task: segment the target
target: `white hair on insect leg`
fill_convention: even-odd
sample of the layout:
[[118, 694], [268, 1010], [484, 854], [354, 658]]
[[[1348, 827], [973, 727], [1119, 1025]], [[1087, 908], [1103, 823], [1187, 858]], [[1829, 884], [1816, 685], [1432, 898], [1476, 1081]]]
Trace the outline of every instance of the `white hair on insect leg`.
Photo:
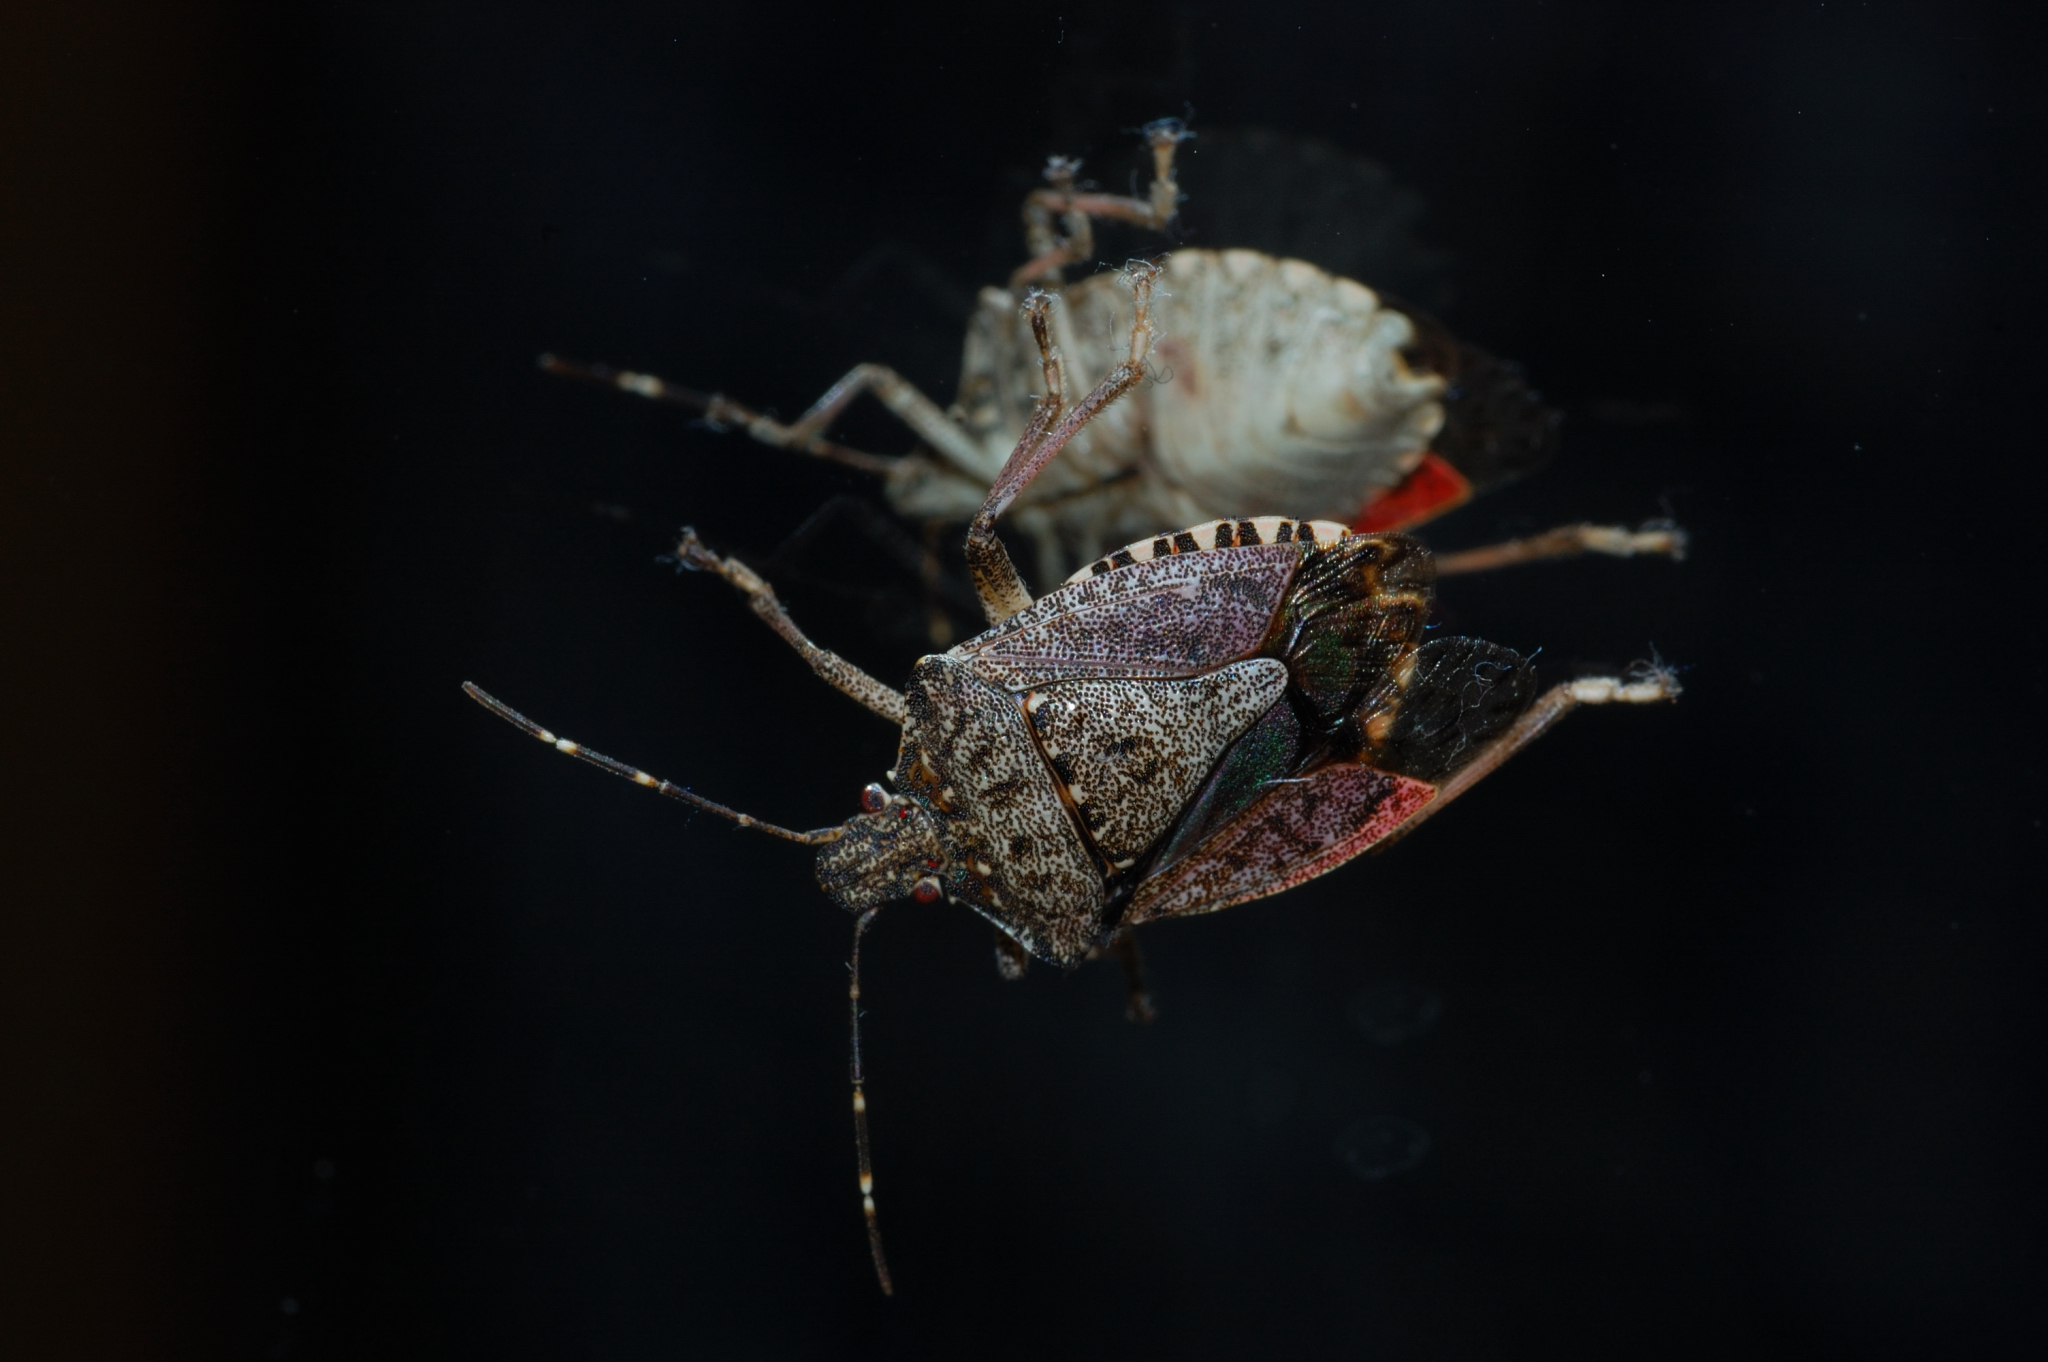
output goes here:
[[1595, 676], [1580, 678], [1567, 683], [1572, 700], [1580, 704], [1631, 703], [1654, 703], [1677, 698], [1683, 691], [1677, 672], [1656, 657], [1653, 650], [1652, 660], [1634, 662], [1622, 676]]

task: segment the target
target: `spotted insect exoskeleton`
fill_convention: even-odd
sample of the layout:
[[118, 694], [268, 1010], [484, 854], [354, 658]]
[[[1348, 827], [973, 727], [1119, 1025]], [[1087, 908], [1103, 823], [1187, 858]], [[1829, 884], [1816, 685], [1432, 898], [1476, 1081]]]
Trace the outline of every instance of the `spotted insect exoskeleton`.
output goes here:
[[[1429, 550], [1407, 535], [1273, 516], [1215, 519], [1122, 546], [1034, 601], [995, 533], [995, 523], [1061, 452], [1140, 382], [1154, 335], [1147, 305], [1154, 269], [1132, 269], [1134, 316], [1124, 360], [1078, 402], [1068, 403], [1046, 339], [1045, 393], [969, 525], [965, 557], [991, 627], [948, 651], [920, 658], [899, 692], [807, 640], [760, 576], [684, 531], [677, 560], [727, 580], [822, 678], [902, 730], [895, 767], [861, 793], [861, 811], [839, 826], [804, 832], [773, 826], [560, 738], [469, 685], [472, 697], [555, 748], [739, 824], [814, 848], [820, 888], [856, 918], [851, 972], [852, 1076], [860, 1187], [876, 1270], [884, 1291], [892, 1289], [876, 1220], [859, 1028], [859, 946], [876, 913], [896, 900], [961, 904], [994, 924], [1000, 969], [1013, 978], [1031, 958], [1066, 969], [1103, 954], [1120, 957], [1128, 971], [1134, 1019], [1150, 1016], [1133, 933], [1149, 923], [1212, 912], [1283, 891], [1409, 832], [1580, 704], [1669, 700], [1679, 688], [1665, 669], [1576, 680], [1538, 694], [1532, 664], [1512, 650], [1480, 639], [1424, 636], [1436, 572]], [[1048, 301], [1037, 298], [1025, 319], [1044, 338]]]
[[[1305, 514], [1364, 530], [1413, 528], [1542, 463], [1554, 449], [1558, 419], [1513, 367], [1460, 340], [1418, 310], [1305, 262], [1252, 251], [1184, 248], [1164, 255], [1155, 311], [1161, 334], [1156, 378], [1074, 437], [1059, 463], [1019, 495], [1009, 518], [1034, 543], [1041, 586], [1160, 525], [1187, 524], [1222, 515]], [[1175, 119], [1147, 127], [1155, 174], [1146, 198], [1096, 193], [1077, 184], [1078, 162], [1055, 156], [1023, 209], [1030, 258], [1003, 288], [983, 288], [966, 330], [956, 402], [946, 410], [886, 365], [858, 364], [793, 422], [784, 424], [723, 395], [700, 393], [651, 376], [542, 356], [543, 368], [702, 411], [714, 426], [742, 429], [763, 442], [849, 464], [879, 476], [891, 509], [915, 521], [956, 523], [971, 518], [1030, 418], [1041, 386], [1038, 345], [1018, 306], [1029, 288], [1053, 289], [1061, 305], [1050, 314], [1054, 361], [1069, 392], [1095, 384], [1115, 362], [1130, 320], [1113, 272], [1063, 283], [1063, 269], [1094, 257], [1092, 221], [1104, 218], [1163, 232], [1173, 225], [1180, 200], [1174, 157], [1188, 131]], [[1588, 552], [1682, 556], [1685, 536], [1673, 526], [1656, 522], [1635, 530], [1582, 524], [1438, 559], [1440, 575]], [[900, 458], [854, 450], [826, 438], [834, 422], [861, 393], [872, 393], [916, 433], [922, 447]]]

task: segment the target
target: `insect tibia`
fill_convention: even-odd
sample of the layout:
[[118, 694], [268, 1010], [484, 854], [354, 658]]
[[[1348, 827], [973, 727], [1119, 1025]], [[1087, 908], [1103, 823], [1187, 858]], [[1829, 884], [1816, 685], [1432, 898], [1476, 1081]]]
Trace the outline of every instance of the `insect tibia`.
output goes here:
[[1581, 524], [1562, 526], [1540, 534], [1499, 544], [1442, 555], [1438, 561], [1438, 575], [1456, 575], [1533, 562], [1595, 554], [1614, 557], [1660, 556], [1682, 561], [1689, 545], [1685, 530], [1668, 521], [1652, 521], [1633, 531], [1624, 527]]
[[1152, 295], [1163, 270], [1161, 266], [1147, 258], [1129, 259], [1118, 275], [1119, 281], [1133, 293], [1134, 313], [1126, 366], [1141, 375], [1150, 357], [1156, 337], [1156, 331], [1150, 313]]
[[1143, 130], [1154, 155], [1154, 179], [1148, 195], [1153, 221], [1151, 225], [1164, 229], [1175, 215], [1181, 198], [1178, 188], [1174, 162], [1178, 144], [1194, 136], [1179, 118], [1162, 118], [1146, 124]]
[[1024, 301], [1021, 308], [1029, 322], [1040, 358], [1045, 393], [1031, 421], [1032, 429], [1043, 430], [1058, 416], [1063, 404], [1064, 388], [1060, 354], [1050, 335], [1050, 313], [1057, 296], [1040, 288], [1033, 288]]

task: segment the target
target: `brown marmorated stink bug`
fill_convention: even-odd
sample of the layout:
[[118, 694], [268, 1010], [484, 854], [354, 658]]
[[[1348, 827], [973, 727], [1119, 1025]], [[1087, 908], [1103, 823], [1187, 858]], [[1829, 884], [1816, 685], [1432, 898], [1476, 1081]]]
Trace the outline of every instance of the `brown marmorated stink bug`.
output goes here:
[[1067, 404], [1048, 329], [1049, 297], [1035, 294], [1024, 307], [1043, 348], [1045, 392], [969, 526], [965, 555], [991, 628], [946, 652], [920, 658], [900, 693], [806, 639], [760, 576], [683, 531], [678, 562], [723, 577], [829, 683], [902, 729], [896, 767], [861, 793], [861, 812], [838, 826], [804, 832], [773, 826], [559, 737], [467, 683], [472, 698], [551, 746], [693, 806], [817, 850], [816, 875], [827, 896], [856, 916], [850, 972], [852, 1083], [861, 1194], [878, 1281], [892, 1291], [876, 1218], [860, 1042], [859, 946], [881, 907], [895, 900], [963, 903], [995, 924], [1001, 972], [1016, 978], [1032, 956], [1065, 969], [1110, 954], [1126, 966], [1134, 1020], [1150, 1016], [1132, 933], [1143, 924], [1218, 910], [1287, 889], [1411, 831], [1580, 704], [1661, 701], [1679, 694], [1675, 676], [1660, 666], [1567, 682], [1537, 696], [1532, 665], [1514, 651], [1479, 639], [1423, 636], [1436, 572], [1428, 549], [1400, 532], [1355, 532], [1338, 523], [1267, 516], [1213, 521], [1128, 544], [1034, 601], [995, 533], [995, 522], [1065, 446], [1141, 381], [1154, 333], [1146, 304], [1157, 270], [1139, 263], [1129, 273], [1136, 305], [1126, 358], [1080, 401]]
[[[1161, 377], [1076, 434], [1059, 462], [1019, 494], [1009, 520], [1034, 543], [1041, 586], [1164, 524], [1189, 524], [1221, 515], [1304, 514], [1368, 531], [1412, 528], [1541, 463], [1554, 447], [1557, 418], [1511, 366], [1460, 340], [1422, 313], [1306, 262], [1247, 250], [1187, 249], [1165, 254], [1156, 304]], [[1023, 210], [1030, 257], [1004, 289], [984, 288], [967, 327], [956, 403], [947, 411], [888, 366], [859, 363], [793, 422], [785, 424], [722, 395], [701, 393], [643, 374], [542, 356], [542, 368], [701, 411], [714, 426], [743, 429], [761, 442], [845, 463], [879, 476], [892, 509], [927, 524], [969, 520], [1035, 411], [1040, 352], [1018, 304], [1031, 286], [1056, 289], [1062, 305], [1052, 316], [1053, 356], [1068, 391], [1081, 391], [1114, 361], [1130, 324], [1114, 273], [1062, 284], [1062, 269], [1093, 258], [1093, 219], [1114, 220], [1164, 232], [1174, 224], [1180, 197], [1174, 161], [1186, 127], [1171, 118], [1147, 126], [1155, 173], [1145, 199], [1093, 192], [1077, 185], [1078, 161], [1054, 156]], [[1588, 552], [1684, 556], [1684, 533], [1666, 522], [1633, 529], [1582, 524], [1438, 558], [1439, 575]], [[900, 458], [854, 450], [825, 438], [833, 423], [861, 393], [872, 393], [917, 434], [923, 448]]]

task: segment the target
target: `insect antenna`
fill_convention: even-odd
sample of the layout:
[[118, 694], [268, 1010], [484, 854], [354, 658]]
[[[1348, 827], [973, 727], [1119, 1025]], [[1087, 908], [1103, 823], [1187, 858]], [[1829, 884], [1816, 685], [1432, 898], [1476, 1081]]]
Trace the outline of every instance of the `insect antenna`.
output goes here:
[[849, 995], [851, 1022], [851, 1056], [850, 1075], [858, 1157], [859, 1183], [872, 1257], [880, 1286], [885, 1295], [893, 1295], [893, 1286], [883, 1249], [873, 1191], [873, 1182], [860, 1035], [860, 999], [859, 962], [861, 938], [880, 910], [879, 905], [865, 911], [855, 923], [850, 963]]
[[489, 711], [536, 738], [565, 753], [656, 792], [727, 819], [742, 827], [757, 829], [783, 839], [806, 845], [817, 845], [837, 841], [844, 833], [839, 827], [800, 832], [771, 824], [710, 800], [660, 778], [558, 736], [467, 681], [462, 686], [464, 692]]

